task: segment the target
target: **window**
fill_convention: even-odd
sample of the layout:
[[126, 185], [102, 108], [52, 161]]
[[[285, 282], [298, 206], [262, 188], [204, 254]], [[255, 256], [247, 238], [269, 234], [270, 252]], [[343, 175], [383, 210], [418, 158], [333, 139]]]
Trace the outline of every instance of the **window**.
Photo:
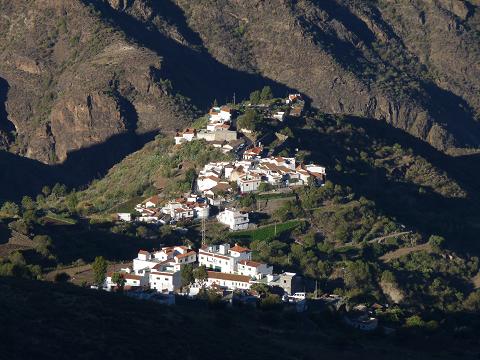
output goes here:
[[169, 281], [169, 278], [165, 278], [165, 281]]

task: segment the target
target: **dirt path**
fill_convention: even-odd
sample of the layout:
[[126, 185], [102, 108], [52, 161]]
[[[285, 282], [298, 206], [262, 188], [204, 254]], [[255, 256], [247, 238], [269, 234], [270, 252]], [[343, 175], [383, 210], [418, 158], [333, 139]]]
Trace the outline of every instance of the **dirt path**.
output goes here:
[[396, 259], [414, 252], [423, 251], [431, 251], [431, 247], [428, 243], [427, 244], [423, 244], [411, 247], [401, 248], [391, 252], [385, 254], [378, 259], [382, 260], [384, 262], [388, 262], [394, 259]]

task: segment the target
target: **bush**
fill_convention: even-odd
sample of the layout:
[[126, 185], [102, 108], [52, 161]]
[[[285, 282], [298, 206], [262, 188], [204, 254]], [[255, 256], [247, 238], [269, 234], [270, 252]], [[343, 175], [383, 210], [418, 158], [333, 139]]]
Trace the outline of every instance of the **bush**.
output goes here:
[[281, 299], [278, 295], [274, 294], [268, 294], [265, 298], [261, 299], [260, 303], [260, 307], [262, 310], [271, 311], [279, 310], [281, 309], [283, 305]]

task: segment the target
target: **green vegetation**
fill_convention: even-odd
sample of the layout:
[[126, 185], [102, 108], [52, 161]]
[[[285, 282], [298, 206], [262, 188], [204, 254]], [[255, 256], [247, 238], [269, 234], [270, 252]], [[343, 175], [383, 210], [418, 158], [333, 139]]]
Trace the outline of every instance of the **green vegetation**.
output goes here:
[[282, 234], [283, 232], [290, 231], [302, 225], [302, 221], [298, 220], [292, 220], [285, 222], [261, 227], [257, 229], [252, 230], [242, 231], [235, 232], [230, 234], [230, 238], [235, 239], [239, 239], [244, 242], [248, 243], [252, 241], [266, 241], [273, 238], [278, 235]]
[[161, 187], [164, 193], [174, 196], [189, 190], [192, 184], [192, 174], [189, 169], [199, 168], [211, 161], [217, 161], [231, 158], [217, 149], [209, 146], [204, 141], [196, 141], [185, 143], [179, 149], [174, 149], [172, 139], [158, 137], [155, 141], [149, 144], [141, 150], [129, 156], [119, 165], [114, 167], [102, 180], [96, 181], [86, 190], [78, 194], [79, 204], [79, 211], [84, 214], [90, 214], [105, 211], [111, 209], [118, 204], [129, 201], [133, 198], [145, 197], [157, 193]]
[[105, 281], [107, 273], [107, 264], [106, 260], [102, 257], [98, 255], [93, 263], [92, 268], [94, 272], [94, 282], [98, 287], [102, 287]]
[[252, 109], [247, 109], [243, 115], [239, 116], [238, 120], [237, 121], [237, 127], [240, 129], [246, 129], [252, 131], [257, 131], [262, 121], [262, 117], [261, 116], [256, 110]]

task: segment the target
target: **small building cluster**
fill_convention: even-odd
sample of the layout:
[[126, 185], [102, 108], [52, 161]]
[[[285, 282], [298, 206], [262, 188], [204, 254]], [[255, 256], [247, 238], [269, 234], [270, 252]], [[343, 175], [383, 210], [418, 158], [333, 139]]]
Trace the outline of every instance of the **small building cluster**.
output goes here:
[[[119, 273], [124, 280], [125, 289], [136, 290], [134, 289], [153, 290], [162, 293], [179, 292], [182, 287], [181, 269], [187, 264], [197, 264], [207, 269], [207, 279], [197, 280], [190, 288], [190, 296], [198, 293], [202, 287], [212, 287], [228, 291], [239, 290], [249, 290], [254, 283], [261, 283], [271, 286], [276, 286], [283, 289], [287, 295], [291, 295], [295, 290], [295, 283], [296, 273], [273, 274], [273, 267], [263, 263], [252, 260], [252, 251], [237, 244], [232, 247], [228, 244], [204, 246], [197, 252], [184, 246], [165, 247], [157, 251], [152, 252], [141, 250], [133, 261], [133, 267], [121, 269]], [[109, 291], [117, 287], [113, 273], [109, 273], [106, 279], [104, 288]]]
[[195, 140], [203, 139], [213, 145], [214, 147], [219, 148], [226, 153], [236, 149], [244, 142], [238, 139], [237, 131], [231, 130], [232, 120], [232, 110], [226, 106], [214, 107], [209, 111], [208, 117], [208, 121], [206, 128], [198, 130], [189, 127], [182, 132], [177, 132], [174, 138], [177, 145]]
[[[207, 219], [210, 215], [210, 206], [207, 199], [194, 194], [186, 194], [182, 197], [178, 198], [169, 201], [165, 203], [165, 200], [162, 201], [158, 195], [153, 196], [140, 203], [135, 206], [135, 211], [139, 214], [134, 218], [138, 222], [157, 224], [165, 224], [184, 220]], [[118, 219], [123, 221], [130, 222], [133, 218], [131, 213], [117, 213]]]
[[301, 186], [306, 185], [310, 182], [319, 185], [324, 184], [326, 177], [326, 168], [316, 164], [296, 164], [295, 158], [278, 157], [262, 157], [262, 148], [256, 147], [246, 151], [243, 155], [243, 160], [239, 160], [234, 162], [223, 162], [209, 163], [201, 170], [197, 180], [197, 188], [201, 192], [208, 198], [214, 200], [216, 195], [228, 193], [231, 189], [230, 183], [236, 183], [239, 189], [240, 193], [245, 193], [254, 192], [259, 190], [260, 184], [267, 183], [274, 187]]
[[[181, 286], [181, 268], [187, 264], [195, 263], [197, 259], [196, 252], [184, 246], [176, 246], [172, 247], [166, 247], [154, 252], [149, 252], [144, 250], [140, 250], [137, 257], [133, 261], [133, 268], [122, 269], [120, 273], [126, 281], [125, 286], [141, 288], [147, 288], [156, 290], [160, 292], [173, 292], [179, 290]], [[117, 286], [113, 281], [113, 274], [108, 274], [106, 280], [105, 288], [109, 291]]]
[[304, 110], [305, 106], [305, 102], [303, 99], [301, 94], [289, 94], [288, 98], [285, 101], [287, 105], [290, 105], [289, 114], [289, 116], [293, 118], [297, 118], [301, 116]]

